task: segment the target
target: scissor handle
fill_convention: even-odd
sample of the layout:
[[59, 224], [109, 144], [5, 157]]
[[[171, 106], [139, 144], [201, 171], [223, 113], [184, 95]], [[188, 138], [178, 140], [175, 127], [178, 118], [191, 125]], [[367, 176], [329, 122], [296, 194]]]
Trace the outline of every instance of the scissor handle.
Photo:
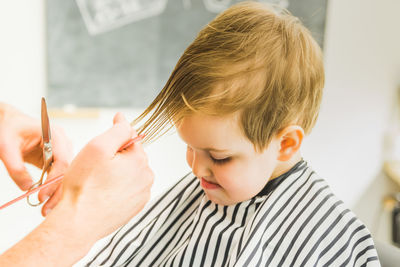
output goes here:
[[[38, 203], [32, 203], [30, 200], [30, 195], [28, 195], [27, 198], [27, 203], [31, 206], [35, 207], [40, 205], [43, 203], [39, 201]], [[29, 191], [30, 191], [41, 185], [40, 181], [39, 181], [35, 183], [30, 187]]]
[[[46, 173], [50, 166], [52, 162], [52, 156], [51, 158], [46, 160], [45, 163], [41, 176], [38, 182], [34, 183], [30, 188], [28, 192], [42, 185], [43, 183], [44, 174]], [[42, 204], [43, 203], [39, 201], [38, 203], [32, 203], [30, 200], [30, 195], [28, 195], [27, 198], [27, 203], [31, 206], [38, 206]]]

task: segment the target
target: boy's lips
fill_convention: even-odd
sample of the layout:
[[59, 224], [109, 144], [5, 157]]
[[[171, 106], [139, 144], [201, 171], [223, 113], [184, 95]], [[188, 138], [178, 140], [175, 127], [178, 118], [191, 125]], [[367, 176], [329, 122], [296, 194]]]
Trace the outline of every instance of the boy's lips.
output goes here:
[[217, 184], [212, 182], [210, 182], [206, 180], [202, 177], [201, 176], [200, 182], [201, 186], [205, 189], [216, 189], [221, 187]]

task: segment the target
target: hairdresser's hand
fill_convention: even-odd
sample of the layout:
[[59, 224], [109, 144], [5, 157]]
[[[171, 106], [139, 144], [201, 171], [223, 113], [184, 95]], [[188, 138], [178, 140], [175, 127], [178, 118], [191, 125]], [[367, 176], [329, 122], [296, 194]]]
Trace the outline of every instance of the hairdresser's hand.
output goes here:
[[[32, 184], [32, 179], [25, 166], [25, 162], [32, 164], [41, 169], [43, 167], [42, 136], [41, 125], [40, 121], [32, 118], [22, 113], [13, 107], [4, 103], [0, 103], [0, 160], [2, 160], [9, 174], [21, 190], [28, 190]], [[52, 126], [52, 142], [54, 161], [48, 174], [48, 178], [54, 177], [65, 172], [72, 157], [72, 147], [70, 142], [61, 128]], [[43, 189], [39, 193], [39, 200], [43, 202], [49, 197], [51, 198], [42, 206], [42, 213], [44, 216], [44, 211], [55, 206], [60, 199], [62, 190], [60, 182]], [[35, 177], [36, 181], [40, 177]]]
[[19, 242], [0, 256], [0, 266], [71, 266], [87, 254], [96, 241], [117, 229], [138, 213], [149, 199], [151, 186], [153, 181], [153, 174], [148, 165], [146, 156], [140, 143], [136, 143], [122, 152], [117, 152], [121, 146], [136, 134], [121, 114], [117, 114], [114, 120], [114, 126], [103, 134], [95, 138], [85, 146], [73, 161], [64, 176], [62, 198], [53, 210], [40, 225]]
[[120, 147], [137, 135], [120, 112], [114, 118], [114, 127], [90, 141], [80, 152], [72, 162], [63, 179], [64, 188], [62, 198], [59, 205], [49, 214], [48, 219], [52, 220], [57, 214], [71, 214], [71, 221], [78, 226], [82, 233], [97, 240], [114, 231], [119, 227], [126, 223], [141, 210], [150, 198], [150, 191], [153, 180], [153, 173], [148, 164], [147, 157], [140, 143], [137, 142], [125, 150], [118, 152]]

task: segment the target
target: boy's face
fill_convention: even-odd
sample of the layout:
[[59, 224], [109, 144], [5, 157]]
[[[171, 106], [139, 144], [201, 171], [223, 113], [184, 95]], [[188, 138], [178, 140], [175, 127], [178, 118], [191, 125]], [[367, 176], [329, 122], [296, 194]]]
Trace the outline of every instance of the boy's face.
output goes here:
[[178, 133], [183, 140], [187, 145], [187, 161], [193, 172], [198, 178], [202, 187], [210, 200], [218, 204], [225, 205], [230, 205], [250, 199], [259, 193], [266, 184], [269, 179], [277, 176], [276, 169], [278, 162], [277, 158], [279, 153], [280, 146], [278, 141], [274, 139], [271, 141], [267, 149], [258, 154], [255, 150], [252, 143], [242, 135], [237, 119], [233, 116], [221, 117], [215, 117], [195, 114], [184, 118], [177, 126]]

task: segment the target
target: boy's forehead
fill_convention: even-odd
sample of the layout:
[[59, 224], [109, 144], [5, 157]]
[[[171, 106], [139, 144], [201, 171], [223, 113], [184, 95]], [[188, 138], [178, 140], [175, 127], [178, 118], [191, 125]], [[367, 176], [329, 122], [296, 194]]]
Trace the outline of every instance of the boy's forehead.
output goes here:
[[223, 150], [229, 151], [242, 149], [245, 144], [246, 146], [248, 142], [242, 135], [239, 127], [237, 117], [233, 115], [220, 117], [216, 116], [210, 116], [198, 114], [193, 114], [192, 116], [187, 116], [177, 125], [177, 129], [180, 136], [187, 144], [195, 148], [212, 151]]

